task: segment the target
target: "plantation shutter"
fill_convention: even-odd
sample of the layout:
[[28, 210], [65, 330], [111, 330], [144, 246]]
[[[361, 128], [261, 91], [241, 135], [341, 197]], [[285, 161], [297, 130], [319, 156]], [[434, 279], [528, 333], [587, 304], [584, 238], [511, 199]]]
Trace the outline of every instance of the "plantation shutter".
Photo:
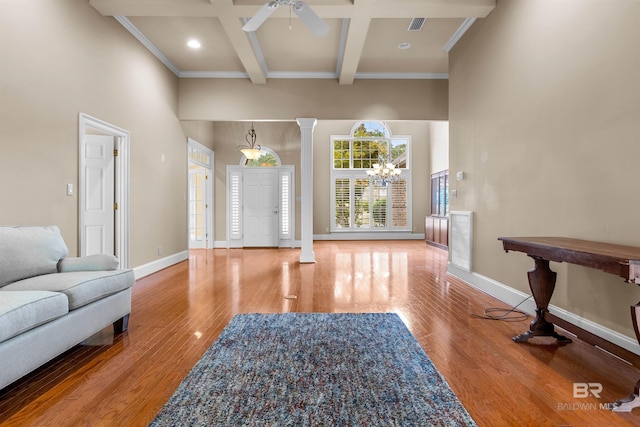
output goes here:
[[228, 237], [229, 247], [243, 247], [242, 214], [242, 207], [241, 203], [242, 199], [242, 170], [232, 170], [228, 168], [227, 173], [228, 187], [227, 201], [228, 207], [228, 225], [229, 235]]

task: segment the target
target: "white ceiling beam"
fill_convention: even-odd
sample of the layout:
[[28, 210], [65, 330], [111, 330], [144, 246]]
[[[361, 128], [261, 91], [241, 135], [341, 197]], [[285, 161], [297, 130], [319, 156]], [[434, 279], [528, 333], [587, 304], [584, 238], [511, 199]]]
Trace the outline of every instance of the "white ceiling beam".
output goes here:
[[359, 17], [350, 19], [342, 60], [342, 65], [339, 71], [339, 83], [345, 85], [352, 84], [355, 78], [361, 56], [371, 20], [371, 18], [365, 17]]
[[[354, 18], [356, 14], [364, 13], [371, 18], [411, 18], [416, 17], [439, 18], [485, 18], [495, 7], [496, 0], [411, 0], [388, 0], [384, 2], [377, 0], [354, 0], [354, 4], [329, 5], [317, 4], [309, 0], [310, 5], [319, 17], [326, 19], [337, 18]], [[232, 16], [238, 18], [249, 18], [255, 14], [262, 5], [237, 5], [229, 0], [210, 0], [209, 2], [189, 0], [90, 0], [89, 3], [104, 16], [209, 17]], [[278, 8], [273, 17], [285, 17], [288, 13], [287, 8]]]
[[262, 52], [256, 51], [259, 47], [256, 41], [252, 42], [251, 37], [255, 38], [255, 34], [251, 34], [241, 30], [244, 23], [240, 18], [234, 14], [235, 7], [233, 0], [209, 0], [212, 4], [218, 8], [220, 13], [219, 20], [223, 28], [243, 66], [252, 83], [257, 84], [266, 84], [267, 80], [267, 71]]
[[220, 17], [219, 20], [243, 66], [251, 81], [255, 84], [265, 84], [267, 80], [266, 73], [262, 63], [252, 46], [248, 33], [242, 30], [242, 24], [238, 17]]

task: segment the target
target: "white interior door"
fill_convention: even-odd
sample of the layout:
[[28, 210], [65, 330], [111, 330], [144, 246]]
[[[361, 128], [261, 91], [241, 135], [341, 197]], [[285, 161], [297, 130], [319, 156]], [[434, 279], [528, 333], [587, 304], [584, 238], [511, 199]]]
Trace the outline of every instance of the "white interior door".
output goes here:
[[214, 151], [191, 138], [187, 138], [188, 178], [188, 228], [189, 248], [211, 248], [215, 239], [214, 232], [214, 215], [215, 211], [213, 182], [214, 172]]
[[207, 248], [208, 231], [207, 227], [208, 207], [206, 184], [208, 178], [207, 171], [202, 167], [197, 166], [189, 170], [189, 248]]
[[82, 247], [84, 251], [83, 255], [89, 255], [102, 253], [115, 254], [115, 219], [114, 215], [115, 207], [115, 176], [114, 153], [114, 137], [110, 135], [86, 135], [86, 139], [83, 176], [85, 185], [84, 189], [85, 193], [83, 198], [84, 228]]
[[244, 170], [243, 179], [243, 190], [244, 208], [243, 212], [244, 246], [257, 247], [269, 247], [278, 246], [279, 238], [279, 229], [278, 225], [279, 211], [278, 203], [279, 199], [278, 169], [257, 168]]

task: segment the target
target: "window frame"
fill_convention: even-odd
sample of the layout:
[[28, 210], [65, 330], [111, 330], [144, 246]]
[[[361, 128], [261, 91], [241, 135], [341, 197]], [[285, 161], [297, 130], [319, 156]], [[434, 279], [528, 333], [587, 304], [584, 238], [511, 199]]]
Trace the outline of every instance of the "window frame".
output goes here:
[[[330, 139], [331, 159], [330, 173], [331, 193], [330, 213], [331, 221], [330, 229], [331, 233], [354, 232], [361, 233], [400, 232], [412, 231], [412, 201], [410, 160], [411, 156], [411, 135], [392, 135], [387, 126], [382, 122], [369, 121], [368, 123], [376, 123], [384, 130], [385, 136], [381, 137], [370, 137], [354, 136], [355, 131], [365, 122], [356, 122], [352, 128], [351, 135], [332, 135]], [[404, 153], [399, 156], [401, 166], [396, 166], [402, 170], [401, 178], [405, 183], [404, 226], [393, 226], [403, 208], [393, 205], [393, 194], [399, 186], [389, 182], [385, 187], [374, 186], [370, 184], [366, 187], [369, 193], [367, 198], [370, 204], [381, 198], [375, 196], [375, 192], [386, 191], [384, 199], [386, 203], [385, 220], [386, 224], [382, 226], [377, 225], [374, 216], [373, 207], [368, 208], [368, 216], [365, 220], [366, 226], [358, 223], [358, 202], [355, 189], [358, 180], [367, 180], [366, 171], [372, 167], [354, 167], [354, 141], [378, 141], [385, 140], [387, 144], [387, 153], [392, 152], [392, 142], [399, 141], [406, 145]], [[337, 220], [337, 210], [340, 206], [337, 202], [338, 190], [336, 186], [339, 180], [348, 180], [348, 201], [349, 205], [348, 220], [348, 226], [345, 221], [341, 226]], [[348, 153], [348, 157], [335, 158], [337, 140], [349, 143], [345, 146], [340, 148], [343, 153]], [[368, 156], [364, 161], [366, 165], [379, 161]], [[343, 166], [348, 165], [349, 167], [336, 168], [336, 161], [341, 161]]]
[[450, 208], [449, 207], [450, 200], [449, 199], [449, 170], [448, 169], [431, 174], [431, 215], [439, 217], [448, 217]]

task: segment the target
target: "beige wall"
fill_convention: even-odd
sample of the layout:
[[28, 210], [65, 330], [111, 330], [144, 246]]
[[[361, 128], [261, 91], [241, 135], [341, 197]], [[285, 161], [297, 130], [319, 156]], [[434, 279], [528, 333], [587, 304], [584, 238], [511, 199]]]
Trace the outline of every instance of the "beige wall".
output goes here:
[[[525, 273], [534, 264], [522, 253], [503, 253], [497, 237], [536, 235], [562, 236], [640, 246], [640, 197], [640, 182], [637, 171], [640, 155], [640, 53], [636, 45], [640, 37], [640, 3], [636, 1], [615, 1], [501, 0], [487, 19], [477, 21], [452, 51], [450, 57], [450, 171], [464, 170], [466, 178], [463, 182], [450, 181], [459, 194], [452, 202], [452, 210], [475, 211], [473, 271], [528, 293], [529, 289]], [[560, 273], [552, 304], [634, 338], [628, 307], [640, 300], [640, 289], [608, 274], [572, 265], [556, 264], [551, 267]]]
[[83, 112], [131, 131], [131, 246], [130, 265], [137, 266], [158, 259], [157, 246], [163, 247], [163, 256], [186, 250], [186, 141], [177, 118], [177, 78], [112, 18], [99, 15], [85, 0], [23, 0], [0, 2], [0, 205], [0, 225], [58, 224], [72, 255], [77, 253], [78, 195], [66, 196], [66, 184], [71, 183], [78, 188], [78, 113]]
[[312, 117], [322, 120], [350, 119], [357, 120], [375, 119], [380, 120], [446, 120], [448, 116], [448, 80], [358, 80], [352, 85], [341, 85], [334, 79], [271, 79], [264, 85], [254, 85], [247, 79], [196, 79], [186, 78], [179, 81], [179, 117], [183, 120], [207, 120], [222, 121], [245, 120], [294, 120], [301, 117]]
[[181, 121], [181, 125], [186, 138], [191, 138], [208, 148], [214, 149], [214, 136], [215, 134], [214, 123], [209, 121]]

